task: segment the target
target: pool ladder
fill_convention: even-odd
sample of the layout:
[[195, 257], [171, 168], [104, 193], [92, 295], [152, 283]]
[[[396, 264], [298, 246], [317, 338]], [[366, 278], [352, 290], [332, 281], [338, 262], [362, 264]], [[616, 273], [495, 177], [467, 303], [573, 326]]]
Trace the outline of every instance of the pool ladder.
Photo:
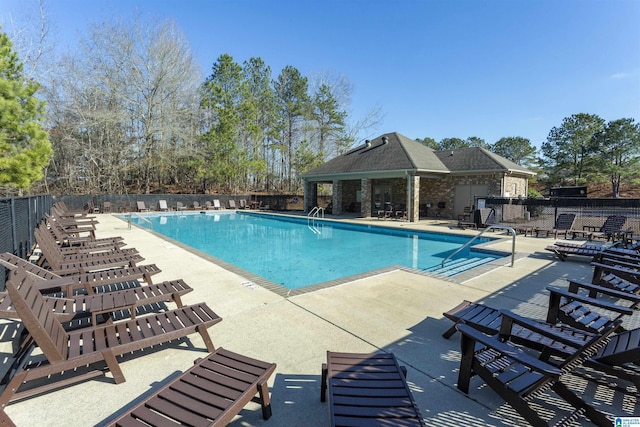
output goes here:
[[446, 262], [455, 255], [465, 248], [471, 245], [475, 240], [483, 235], [486, 231], [494, 229], [503, 229], [508, 231], [513, 237], [512, 242], [511, 267], [514, 267], [515, 253], [516, 233], [514, 229], [510, 226], [498, 225], [490, 225], [481, 232], [448, 256], [442, 261], [441, 266], [443, 268]]
[[139, 215], [139, 214], [134, 212], [130, 212], [128, 218], [128, 229], [131, 230], [132, 218], [134, 215], [138, 218], [139, 218], [148, 223], [150, 228], [152, 228], [152, 222], [148, 219], [143, 216]]
[[316, 234], [321, 234], [321, 231], [317, 228], [315, 224], [315, 220], [321, 215], [322, 218], [324, 218], [324, 208], [317, 206], [316, 206], [309, 212], [307, 216], [307, 220], [308, 228], [313, 232]]

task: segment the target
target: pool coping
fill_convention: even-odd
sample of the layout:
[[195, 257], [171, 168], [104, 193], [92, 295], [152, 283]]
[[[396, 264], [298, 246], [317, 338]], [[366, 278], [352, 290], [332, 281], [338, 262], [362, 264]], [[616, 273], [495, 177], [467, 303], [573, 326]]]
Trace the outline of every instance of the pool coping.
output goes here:
[[[131, 225], [148, 232], [214, 264], [246, 279], [242, 284], [249, 287], [257, 285], [282, 297], [287, 298], [308, 293], [383, 274], [393, 271], [403, 271], [452, 283], [461, 284], [469, 280], [504, 266], [505, 259], [512, 255], [505, 251], [493, 249], [488, 246], [502, 239], [499, 237], [488, 237], [491, 241], [474, 244], [474, 250], [503, 256], [453, 276], [446, 276], [423, 270], [397, 265], [393, 265], [323, 282], [294, 289], [290, 289], [264, 278], [244, 269], [171, 238], [150, 228], [144, 227], [135, 223], [129, 222], [116, 213], [115, 217]], [[288, 215], [279, 213], [250, 211], [250, 214], [274, 216], [280, 216], [300, 219], [300, 215]], [[192, 215], [201, 214], [205, 211], [192, 211], [188, 212], [168, 212], [174, 215]], [[450, 234], [469, 237], [468, 234], [451, 233], [434, 231], [433, 234]], [[321, 218], [325, 221], [340, 223], [345, 223], [339, 219]], [[424, 230], [402, 227], [403, 231], [425, 232]], [[370, 226], [391, 229], [396, 228], [381, 224], [375, 225], [369, 224]], [[167, 214], [164, 212], [150, 212], [139, 216]], [[516, 253], [514, 258], [519, 259], [527, 256]], [[227, 211], [229, 213], [236, 212], [247, 213], [242, 211]], [[357, 221], [356, 225], [365, 225]], [[215, 211], [206, 211], [208, 213], [215, 213]]]

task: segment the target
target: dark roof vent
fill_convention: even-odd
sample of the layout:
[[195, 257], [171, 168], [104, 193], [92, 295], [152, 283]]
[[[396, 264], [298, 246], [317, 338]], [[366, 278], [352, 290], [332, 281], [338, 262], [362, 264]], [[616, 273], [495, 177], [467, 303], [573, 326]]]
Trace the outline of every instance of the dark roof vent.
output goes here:
[[382, 137], [382, 142], [383, 144], [387, 144], [388, 142], [388, 138], [385, 136]]
[[365, 140], [365, 145], [366, 147], [370, 147], [371, 145], [371, 144], [370, 140], [366, 139], [368, 140]]

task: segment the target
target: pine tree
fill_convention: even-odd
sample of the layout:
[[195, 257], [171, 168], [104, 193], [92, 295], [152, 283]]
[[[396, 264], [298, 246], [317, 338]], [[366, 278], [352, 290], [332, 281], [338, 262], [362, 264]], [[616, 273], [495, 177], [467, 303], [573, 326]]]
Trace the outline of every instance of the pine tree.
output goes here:
[[0, 186], [14, 187], [20, 191], [27, 190], [37, 181], [44, 177], [43, 169], [47, 164], [52, 154], [52, 150], [48, 134], [42, 127], [45, 106], [44, 102], [38, 99], [35, 94], [39, 87], [38, 83], [26, 79], [23, 73], [23, 66], [18, 57], [8, 36], [0, 30]]

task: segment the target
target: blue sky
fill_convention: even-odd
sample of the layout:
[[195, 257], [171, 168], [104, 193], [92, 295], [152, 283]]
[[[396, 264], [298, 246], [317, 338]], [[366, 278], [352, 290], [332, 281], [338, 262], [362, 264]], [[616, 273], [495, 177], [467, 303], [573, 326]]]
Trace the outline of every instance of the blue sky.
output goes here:
[[[607, 121], [625, 118], [640, 118], [640, 0], [396, 0], [326, 0], [322, 1], [238, 0], [126, 0], [108, 2], [95, 0], [48, 0], [46, 4], [56, 39], [69, 50], [75, 48], [77, 38], [87, 36], [89, 26], [114, 16], [131, 17], [136, 13], [158, 20], [173, 19], [186, 35], [205, 76], [210, 74], [212, 65], [222, 53], [230, 54], [238, 63], [259, 56], [272, 68], [274, 79], [287, 64], [298, 68], [302, 74], [331, 73], [346, 77], [354, 87], [350, 109], [352, 119], [358, 119], [376, 106], [380, 106], [385, 117], [372, 136], [395, 131], [412, 138], [479, 137], [492, 144], [503, 136], [523, 136], [537, 146], [545, 140], [552, 127], [561, 125], [564, 118], [577, 113], [597, 114]], [[0, 0], [0, 22], [6, 30], [11, 20], [18, 25], [26, 9], [32, 10], [36, 0]]]

